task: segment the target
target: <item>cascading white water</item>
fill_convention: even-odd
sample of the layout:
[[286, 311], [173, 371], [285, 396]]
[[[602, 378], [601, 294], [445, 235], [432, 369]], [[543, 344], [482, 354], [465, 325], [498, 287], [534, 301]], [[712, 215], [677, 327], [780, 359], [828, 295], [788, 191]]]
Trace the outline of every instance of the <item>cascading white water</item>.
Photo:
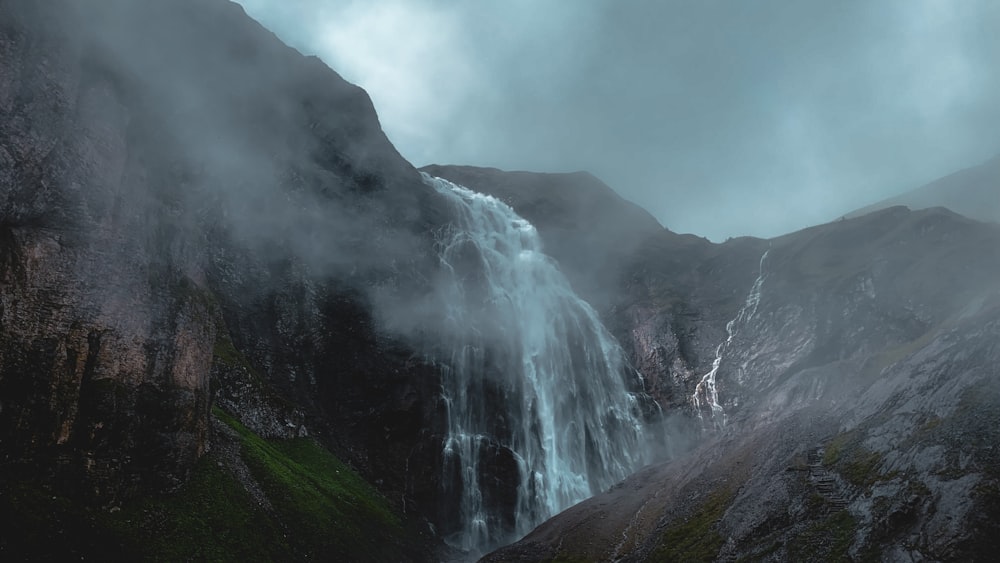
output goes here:
[[727, 339], [717, 347], [716, 354], [711, 370], [703, 376], [697, 385], [691, 399], [699, 418], [704, 422], [702, 412], [706, 406], [710, 409], [711, 421], [717, 430], [723, 428], [727, 422], [725, 412], [719, 401], [716, 379], [723, 357], [724, 352], [731, 344], [739, 326], [745, 325], [756, 313], [761, 297], [761, 292], [765, 277], [765, 263], [769, 250], [761, 256], [759, 266], [759, 274], [750, 290], [746, 300], [735, 318], [729, 321], [726, 326], [727, 334]]
[[[543, 253], [536, 229], [500, 200], [425, 174], [424, 180], [448, 200], [453, 208], [453, 224], [438, 235], [438, 253], [445, 274], [437, 285], [444, 308], [446, 347], [452, 354], [443, 374], [443, 396], [447, 405], [447, 436], [444, 446], [446, 481], [455, 484], [451, 497], [457, 501], [461, 526], [448, 540], [456, 547], [479, 553], [524, 535], [543, 520], [623, 479], [647, 461], [645, 435], [637, 394], [641, 385], [637, 372], [629, 368], [619, 345], [603, 326], [594, 310], [575, 294], [553, 260]], [[505, 471], [485, 466], [507, 462], [506, 474], [516, 488], [516, 505], [492, 493]]]

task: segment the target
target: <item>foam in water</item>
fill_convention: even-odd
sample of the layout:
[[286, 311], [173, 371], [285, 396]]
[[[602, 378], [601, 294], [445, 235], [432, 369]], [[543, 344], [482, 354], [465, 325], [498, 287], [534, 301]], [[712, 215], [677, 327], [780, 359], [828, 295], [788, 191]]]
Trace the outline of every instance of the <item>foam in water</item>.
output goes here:
[[[629, 368], [620, 347], [600, 321], [595, 311], [575, 294], [553, 260], [543, 253], [536, 228], [499, 200], [426, 174], [424, 180], [446, 198], [453, 209], [453, 224], [438, 235], [438, 252], [444, 274], [437, 286], [444, 307], [446, 348], [451, 356], [442, 378], [448, 425], [444, 446], [445, 482], [453, 486], [450, 495], [460, 510], [461, 529], [448, 538], [452, 546], [478, 553], [519, 538], [548, 517], [615, 484], [647, 462], [645, 432], [637, 397], [641, 384], [636, 370]], [[504, 507], [503, 495], [494, 491], [505, 476], [516, 502]]]

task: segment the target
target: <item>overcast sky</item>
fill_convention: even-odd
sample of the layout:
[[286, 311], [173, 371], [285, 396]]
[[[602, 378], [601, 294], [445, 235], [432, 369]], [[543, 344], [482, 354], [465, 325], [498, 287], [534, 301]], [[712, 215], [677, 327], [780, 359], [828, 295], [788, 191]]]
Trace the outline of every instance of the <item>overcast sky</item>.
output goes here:
[[300, 51], [320, 57], [347, 79], [364, 87], [373, 99], [385, 131], [402, 154], [414, 164], [466, 164], [535, 171], [588, 170], [677, 232], [691, 232], [717, 241], [738, 235], [773, 236], [833, 219], [849, 211], [983, 161], [1000, 151], [1000, 0], [688, 0], [684, 1], [566, 0], [239, 0], [248, 13]]

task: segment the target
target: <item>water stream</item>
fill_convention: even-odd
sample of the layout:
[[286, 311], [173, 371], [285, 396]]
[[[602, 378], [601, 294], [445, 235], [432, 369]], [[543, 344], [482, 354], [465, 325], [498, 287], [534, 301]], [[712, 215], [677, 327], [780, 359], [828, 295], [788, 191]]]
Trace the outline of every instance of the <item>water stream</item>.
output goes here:
[[642, 466], [647, 460], [646, 433], [639, 409], [640, 377], [627, 363], [621, 348], [600, 321], [596, 312], [576, 294], [553, 260], [544, 254], [537, 230], [502, 201], [425, 174], [425, 180], [452, 205], [453, 223], [438, 234], [438, 253], [444, 273], [437, 286], [443, 304], [445, 348], [451, 355], [443, 374], [442, 394], [447, 406], [447, 436], [443, 445], [446, 496], [458, 512], [458, 527], [446, 539], [456, 547], [478, 554], [519, 538], [546, 519], [572, 505], [606, 489]]
[[[761, 298], [762, 287], [765, 280], [765, 264], [769, 251], [765, 251], [760, 259], [758, 276], [750, 290], [744, 304], [739, 311], [736, 317], [729, 321], [726, 326], [727, 336], [726, 340], [718, 345], [715, 358], [710, 371], [704, 375], [696, 386], [695, 391], [691, 397], [691, 401], [699, 418], [703, 424], [703, 429], [708, 429], [713, 427], [717, 430], [724, 428], [727, 421], [725, 411], [719, 401], [719, 395], [717, 387], [717, 375], [723, 360], [723, 355], [731, 345], [739, 328], [746, 325], [755, 315]], [[709, 415], [707, 422], [702, 411], [707, 411]]]

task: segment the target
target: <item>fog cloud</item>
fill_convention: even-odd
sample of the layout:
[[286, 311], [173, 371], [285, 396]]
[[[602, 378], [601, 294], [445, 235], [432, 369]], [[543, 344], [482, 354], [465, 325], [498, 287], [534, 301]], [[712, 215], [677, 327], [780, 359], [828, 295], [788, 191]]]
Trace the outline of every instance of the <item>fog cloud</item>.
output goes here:
[[744, 234], [771, 236], [823, 221], [1000, 153], [1000, 78], [995, 62], [1000, 54], [1000, 4], [989, 0], [908, 0], [824, 2], [625, 1], [541, 2], [447, 2], [435, 0], [389, 0], [385, 2], [240, 0], [248, 12], [296, 48], [316, 55], [371, 93], [389, 137], [413, 164], [452, 163], [547, 171], [589, 170], [647, 209], [671, 229], [719, 238]]

